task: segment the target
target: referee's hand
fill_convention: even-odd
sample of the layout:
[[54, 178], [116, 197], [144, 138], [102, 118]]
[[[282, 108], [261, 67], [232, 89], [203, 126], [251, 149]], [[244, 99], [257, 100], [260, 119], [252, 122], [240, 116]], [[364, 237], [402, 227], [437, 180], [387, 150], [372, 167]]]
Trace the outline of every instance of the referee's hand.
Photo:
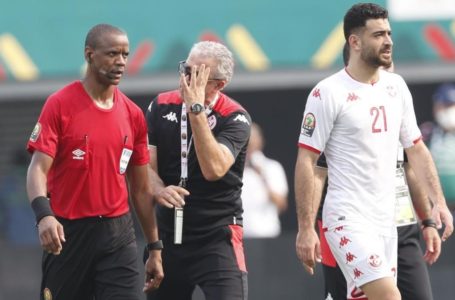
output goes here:
[[66, 242], [65, 238], [64, 231], [62, 224], [53, 216], [46, 216], [39, 221], [38, 227], [39, 237], [42, 248], [46, 251], [55, 255], [59, 255], [62, 249], [62, 243]]
[[161, 250], [151, 250], [145, 264], [145, 280], [143, 290], [144, 294], [152, 291], [158, 289], [164, 277], [161, 255]]

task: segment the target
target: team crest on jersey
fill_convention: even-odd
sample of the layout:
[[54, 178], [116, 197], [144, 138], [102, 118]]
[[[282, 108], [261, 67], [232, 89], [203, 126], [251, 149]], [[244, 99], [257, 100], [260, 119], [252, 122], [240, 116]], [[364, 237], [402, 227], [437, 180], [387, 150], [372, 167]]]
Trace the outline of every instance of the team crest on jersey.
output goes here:
[[382, 261], [380, 257], [378, 256], [380, 255], [373, 254], [369, 257], [368, 261], [371, 266], [375, 268], [379, 267], [382, 263]]
[[314, 131], [316, 125], [316, 121], [315, 116], [311, 113], [307, 113], [304, 118], [302, 125], [301, 133], [306, 136], [311, 137]]
[[35, 126], [31, 134], [30, 139], [31, 142], [36, 142], [39, 137], [41, 130], [41, 124], [38, 122]]
[[43, 291], [44, 300], [52, 300], [52, 296], [51, 292], [49, 288], [45, 288]]
[[208, 121], [209, 127], [212, 131], [213, 129], [216, 125], [217, 121], [215, 115], [212, 115], [208, 117]]
[[397, 91], [395, 87], [393, 86], [387, 86], [386, 88], [387, 92], [390, 97], [395, 97], [397, 95]]

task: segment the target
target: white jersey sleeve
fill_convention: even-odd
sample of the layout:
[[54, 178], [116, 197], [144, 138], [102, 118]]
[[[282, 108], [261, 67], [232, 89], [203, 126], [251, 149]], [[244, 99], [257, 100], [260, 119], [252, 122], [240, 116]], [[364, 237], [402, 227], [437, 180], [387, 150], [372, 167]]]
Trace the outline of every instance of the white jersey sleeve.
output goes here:
[[338, 109], [330, 88], [326, 88], [325, 81], [322, 81], [311, 91], [308, 97], [301, 126], [301, 130], [299, 138], [299, 147], [303, 147], [320, 154], [324, 149], [334, 125], [337, 115]]
[[403, 104], [403, 113], [401, 125], [400, 130], [400, 141], [404, 148], [408, 148], [414, 145], [421, 137], [421, 133], [417, 123], [413, 103], [413, 99], [408, 87], [404, 81], [402, 77], [397, 75], [400, 79], [399, 83], [402, 90]]

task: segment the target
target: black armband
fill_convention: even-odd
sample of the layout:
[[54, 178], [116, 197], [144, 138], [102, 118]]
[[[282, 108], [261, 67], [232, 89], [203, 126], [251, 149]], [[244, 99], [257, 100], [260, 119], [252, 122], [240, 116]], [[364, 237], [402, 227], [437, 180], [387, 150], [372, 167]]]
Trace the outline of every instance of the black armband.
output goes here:
[[428, 227], [432, 227], [436, 229], [437, 229], [437, 225], [435, 221], [431, 218], [427, 219], [421, 221], [421, 226], [422, 224], [423, 229]]
[[43, 196], [39, 196], [35, 198], [31, 201], [31, 206], [34, 212], [36, 219], [36, 225], [38, 225], [41, 219], [47, 216], [54, 216], [54, 214], [50, 206], [50, 203], [48, 198]]

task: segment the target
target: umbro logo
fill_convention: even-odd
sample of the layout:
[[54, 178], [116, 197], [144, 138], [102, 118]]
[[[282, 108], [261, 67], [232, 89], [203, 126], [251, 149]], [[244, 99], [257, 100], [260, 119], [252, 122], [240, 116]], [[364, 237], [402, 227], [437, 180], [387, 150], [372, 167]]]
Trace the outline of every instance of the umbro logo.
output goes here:
[[169, 121], [178, 123], [178, 120], [175, 112], [169, 112], [168, 114], [163, 116], [163, 118], [168, 120]]
[[240, 121], [245, 123], [249, 125], [250, 125], [249, 121], [247, 119], [244, 115], [237, 115], [234, 119], [234, 121]]
[[75, 149], [77, 150], [72, 151], [73, 157], [73, 159], [78, 160], [84, 160], [84, 155], [87, 153], [85, 152], [84, 151], [80, 149]]

